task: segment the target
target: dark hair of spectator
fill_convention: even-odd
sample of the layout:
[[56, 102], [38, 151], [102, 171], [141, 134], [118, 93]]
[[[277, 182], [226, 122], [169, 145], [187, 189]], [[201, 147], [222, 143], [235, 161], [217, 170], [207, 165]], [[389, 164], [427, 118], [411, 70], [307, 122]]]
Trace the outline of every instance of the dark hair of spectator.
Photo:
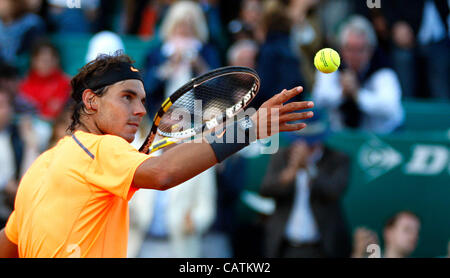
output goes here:
[[20, 18], [28, 12], [28, 7], [25, 0], [8, 0], [11, 2], [12, 8], [12, 18], [14, 19], [18, 19]]
[[392, 228], [396, 223], [401, 216], [406, 215], [411, 216], [415, 218], [419, 221], [420, 221], [420, 218], [414, 213], [411, 211], [406, 210], [398, 212], [387, 220], [384, 227], [386, 229]]
[[262, 20], [264, 28], [265, 28], [267, 33], [275, 32], [288, 33], [290, 32], [291, 25], [291, 21], [288, 16], [287, 7], [283, 2], [277, 1], [268, 1], [264, 6], [263, 12], [263, 16]]
[[35, 42], [32, 46], [31, 51], [31, 57], [33, 58], [37, 56], [39, 54], [41, 50], [46, 49], [50, 49], [53, 55], [58, 58], [58, 61], [60, 58], [59, 51], [55, 45], [49, 40], [45, 38], [44, 39], [40, 39]]
[[[90, 78], [100, 76], [108, 70], [123, 62], [129, 63], [133, 63], [132, 59], [128, 56], [122, 53], [122, 51], [119, 51], [112, 55], [106, 55], [104, 54], [99, 56], [81, 68], [76, 76], [73, 77], [71, 81], [72, 93], [71, 95], [74, 102], [72, 118], [72, 122], [68, 128], [69, 132], [74, 132], [76, 128], [80, 123], [80, 117], [82, 113], [86, 113], [84, 104], [82, 99], [82, 95], [84, 91], [88, 86], [87, 84]], [[108, 90], [108, 86], [93, 91], [96, 95], [101, 96]]]
[[4, 62], [0, 62], [0, 79], [15, 79], [19, 77], [19, 73], [17, 68], [11, 65]]
[[[57, 126], [60, 126], [66, 124], [67, 118], [70, 117], [73, 112], [72, 110], [74, 107], [73, 100], [69, 100], [60, 114], [58, 115], [53, 123], [53, 128], [51, 136], [49, 140], [50, 143], [52, 144], [56, 143], [59, 138], [57, 138], [56, 129]], [[66, 133], [69, 129], [69, 127], [66, 127]]]
[[4, 94], [8, 97], [8, 101], [11, 106], [14, 106], [14, 97], [10, 90], [6, 87], [0, 84], [0, 94]]

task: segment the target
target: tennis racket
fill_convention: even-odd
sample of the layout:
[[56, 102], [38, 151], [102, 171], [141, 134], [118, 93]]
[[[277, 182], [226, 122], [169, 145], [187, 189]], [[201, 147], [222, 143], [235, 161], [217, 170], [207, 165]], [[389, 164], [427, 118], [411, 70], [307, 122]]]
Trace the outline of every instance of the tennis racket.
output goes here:
[[[260, 78], [254, 70], [244, 67], [233, 67], [229, 66], [216, 69], [193, 79], [181, 87], [162, 103], [160, 108], [154, 117], [153, 123], [149, 133], [139, 150], [140, 152], [148, 154], [160, 149], [181, 141], [189, 141], [206, 131], [211, 130], [223, 123], [228, 119], [232, 118], [249, 105], [259, 91], [260, 85]], [[163, 139], [155, 140], [156, 137]]]

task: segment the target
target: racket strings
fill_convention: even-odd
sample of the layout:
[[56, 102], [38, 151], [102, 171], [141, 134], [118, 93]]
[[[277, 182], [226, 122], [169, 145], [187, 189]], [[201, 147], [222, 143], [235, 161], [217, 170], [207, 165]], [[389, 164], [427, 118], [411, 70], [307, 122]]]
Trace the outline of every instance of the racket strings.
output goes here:
[[168, 134], [175, 132], [179, 132], [202, 124], [206, 121], [224, 114], [227, 108], [231, 107], [235, 104], [242, 100], [245, 95], [251, 90], [256, 81], [255, 76], [245, 73], [235, 73], [218, 76], [202, 83], [184, 94], [176, 100], [162, 118], [158, 128], [161, 133]]

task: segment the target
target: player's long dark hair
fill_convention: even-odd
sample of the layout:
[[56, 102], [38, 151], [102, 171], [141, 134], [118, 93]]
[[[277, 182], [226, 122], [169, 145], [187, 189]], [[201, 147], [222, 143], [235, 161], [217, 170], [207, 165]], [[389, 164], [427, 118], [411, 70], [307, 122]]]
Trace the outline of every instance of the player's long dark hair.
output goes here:
[[[74, 101], [74, 104], [72, 117], [72, 121], [67, 130], [72, 134], [80, 123], [80, 118], [83, 113], [87, 114], [86, 108], [82, 98], [83, 91], [87, 88], [88, 81], [94, 76], [98, 76], [119, 64], [124, 62], [133, 63], [132, 59], [121, 51], [119, 51], [111, 55], [102, 54], [95, 59], [88, 63], [80, 69], [77, 75], [72, 78], [71, 82], [72, 92], [71, 96]], [[96, 95], [101, 96], [108, 90], [108, 86], [93, 91]]]

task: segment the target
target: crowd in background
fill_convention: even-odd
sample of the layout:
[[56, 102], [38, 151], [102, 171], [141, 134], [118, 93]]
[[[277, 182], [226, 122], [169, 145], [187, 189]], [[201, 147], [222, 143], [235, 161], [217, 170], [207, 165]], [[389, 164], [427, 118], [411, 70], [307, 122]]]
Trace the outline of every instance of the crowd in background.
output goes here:
[[[348, 157], [322, 145], [329, 131], [353, 128], [382, 134], [394, 132], [400, 128], [404, 119], [402, 100], [410, 98], [426, 98], [446, 101], [450, 100], [450, 29], [449, 0], [383, 1], [380, 8], [368, 8], [366, 1], [346, 0], [212, 0], [186, 1], [162, 0], [46, 0], [0, 0], [0, 189], [1, 193], [0, 226], [3, 227], [11, 210], [20, 178], [35, 158], [67, 134], [66, 129], [71, 121], [70, 76], [62, 70], [59, 51], [50, 39], [53, 34], [93, 34], [86, 55], [86, 64], [101, 53], [110, 54], [125, 49], [121, 36], [130, 35], [157, 42], [147, 52], [141, 70], [147, 95], [148, 123], [165, 98], [190, 79], [217, 67], [229, 65], [255, 68], [262, 80], [260, 91], [252, 104], [255, 108], [283, 89], [303, 85], [306, 91], [296, 100], [313, 99], [319, 112], [311, 126], [318, 125], [307, 134], [292, 134], [289, 146], [272, 157], [267, 170], [259, 173], [264, 176], [258, 197], [242, 190], [246, 167], [244, 158], [252, 149], [242, 151], [216, 167], [171, 190], [138, 192], [132, 201], [130, 212], [131, 223], [129, 257], [367, 257], [367, 245], [380, 243], [372, 231], [362, 228], [352, 232], [348, 228], [340, 205], [349, 177]], [[405, 211], [399, 213], [386, 223], [383, 235], [384, 257], [404, 257], [412, 254], [419, 236], [420, 220], [413, 212]], [[327, 75], [318, 72], [313, 65], [314, 54], [323, 47], [332, 47], [341, 54], [342, 64], [338, 72]], [[240, 198], [257, 204], [267, 213], [243, 217], [236, 208]], [[29, 55], [29, 66], [24, 74], [19, 73], [18, 64], [23, 55]]]

